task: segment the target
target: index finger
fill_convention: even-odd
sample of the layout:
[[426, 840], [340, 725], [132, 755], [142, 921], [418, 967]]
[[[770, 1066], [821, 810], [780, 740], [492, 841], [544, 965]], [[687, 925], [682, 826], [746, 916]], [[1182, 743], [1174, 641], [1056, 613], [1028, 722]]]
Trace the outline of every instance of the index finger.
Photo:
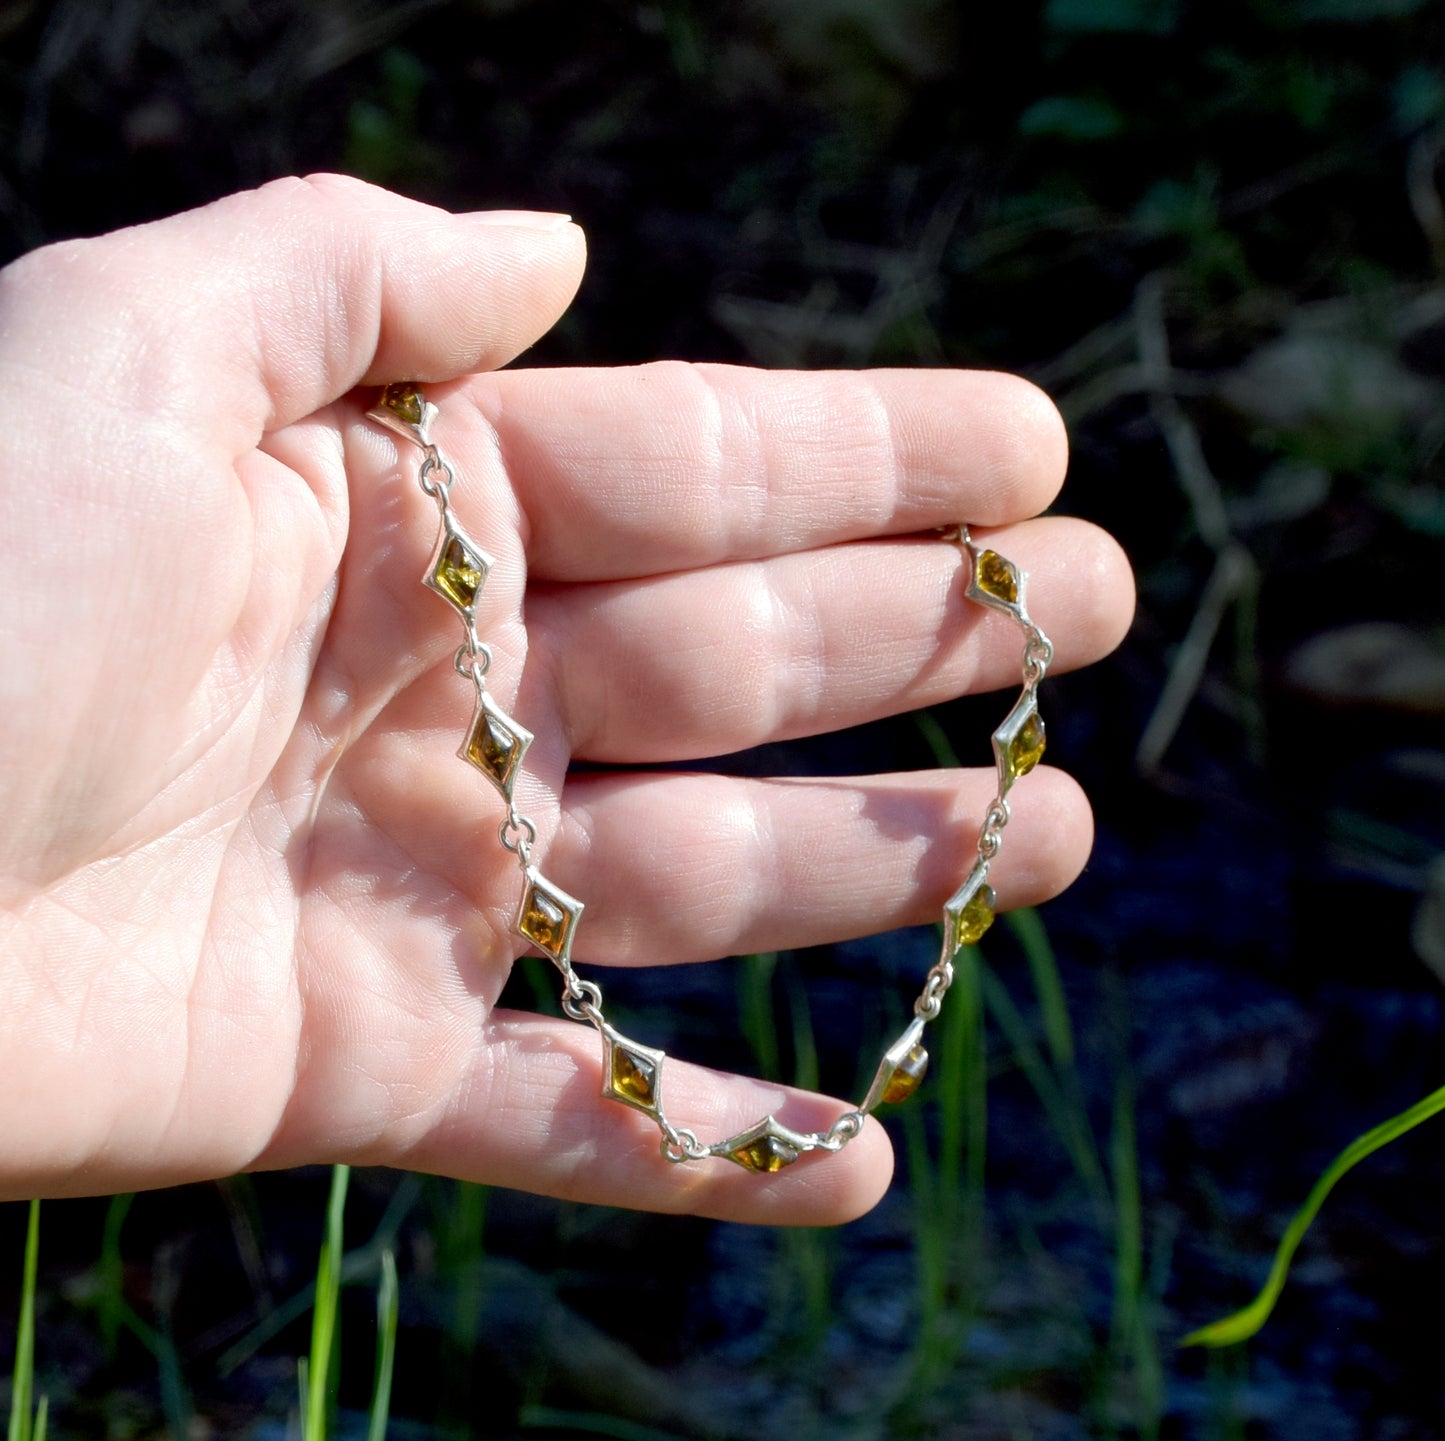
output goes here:
[[470, 377], [442, 407], [441, 443], [476, 481], [511, 480], [532, 575], [542, 579], [576, 581], [620, 579], [797, 551], [861, 537], [908, 533], [961, 521], [992, 526], [1028, 518], [1050, 504], [1063, 480], [1068, 448], [1059, 414], [1041, 390], [1017, 377], [1000, 373], [935, 370], [769, 372], [737, 367], [666, 362], [631, 368], [512, 371]]

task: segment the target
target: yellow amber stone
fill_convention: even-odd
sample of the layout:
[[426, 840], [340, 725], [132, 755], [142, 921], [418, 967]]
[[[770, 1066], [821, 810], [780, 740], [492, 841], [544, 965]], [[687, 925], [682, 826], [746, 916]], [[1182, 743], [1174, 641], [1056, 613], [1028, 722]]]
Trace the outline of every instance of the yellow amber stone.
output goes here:
[[904, 1055], [886, 1084], [881, 1099], [885, 1103], [896, 1104], [906, 1100], [917, 1091], [928, 1069], [929, 1055], [921, 1043], [917, 1043]]
[[511, 770], [517, 745], [516, 737], [506, 730], [494, 716], [483, 712], [468, 742], [467, 758], [485, 771], [500, 785], [505, 785]]
[[976, 582], [980, 590], [1011, 604], [1018, 601], [1018, 586], [1014, 569], [1008, 561], [992, 549], [979, 553], [976, 566]]
[[955, 950], [978, 943], [994, 921], [993, 893], [988, 886], [980, 886], [955, 918], [953, 942]]
[[1046, 740], [1044, 723], [1037, 713], [1033, 713], [1021, 724], [1009, 743], [1007, 751], [1007, 764], [1010, 775], [1016, 779], [1030, 772], [1040, 762], [1046, 747]]
[[434, 572], [436, 584], [453, 603], [465, 610], [473, 605], [483, 580], [483, 573], [458, 537], [451, 535], [443, 547]]
[[776, 1137], [764, 1135], [729, 1152], [732, 1158], [749, 1170], [760, 1173], [775, 1173], [796, 1159], [798, 1154], [794, 1148]]
[[530, 893], [527, 905], [522, 914], [518, 927], [522, 935], [543, 950], [554, 956], [560, 955], [567, 935], [568, 915], [548, 897], [534, 888]]
[[380, 403], [408, 424], [420, 426], [423, 416], [423, 399], [417, 383], [407, 381], [390, 384], [383, 389]]
[[616, 1094], [640, 1105], [651, 1107], [655, 1102], [656, 1066], [649, 1060], [629, 1052], [622, 1047], [614, 1045], [612, 1052], [611, 1075], [611, 1087]]

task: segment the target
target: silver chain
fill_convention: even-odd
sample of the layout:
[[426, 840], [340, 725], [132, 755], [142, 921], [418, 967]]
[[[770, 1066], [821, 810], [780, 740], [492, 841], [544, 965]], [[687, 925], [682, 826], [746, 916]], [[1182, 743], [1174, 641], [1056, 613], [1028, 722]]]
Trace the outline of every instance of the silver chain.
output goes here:
[[953, 958], [961, 946], [974, 944], [993, 919], [994, 894], [985, 882], [990, 864], [999, 852], [1011, 813], [1006, 796], [1015, 780], [1033, 767], [1043, 750], [1043, 727], [1034, 698], [1053, 658], [1053, 645], [1024, 609], [1024, 574], [992, 550], [978, 546], [966, 524], [939, 529], [940, 537], [957, 546], [968, 570], [967, 599], [982, 606], [1005, 611], [1025, 633], [1020, 696], [993, 738], [999, 785], [978, 833], [975, 863], [961, 888], [945, 906], [943, 949], [913, 1006], [914, 1020], [886, 1052], [863, 1102], [837, 1117], [825, 1131], [795, 1132], [768, 1117], [741, 1134], [707, 1145], [691, 1129], [675, 1126], [662, 1109], [661, 1082], [665, 1054], [622, 1037], [605, 1018], [601, 987], [577, 975], [570, 961], [571, 943], [583, 906], [546, 880], [533, 864], [537, 825], [513, 804], [510, 793], [531, 735], [493, 703], [486, 685], [494, 655], [477, 628], [476, 606], [492, 561], [468, 540], [450, 501], [457, 473], [429, 436], [437, 411], [414, 382], [388, 386], [368, 416], [421, 447], [418, 486], [437, 503], [442, 532], [424, 582], [450, 603], [462, 620], [464, 636], [451, 661], [458, 675], [472, 683], [476, 709], [473, 729], [461, 752], [502, 792], [507, 810], [498, 830], [500, 845], [517, 857], [525, 882], [515, 930], [524, 940], [553, 961], [562, 978], [561, 1007], [567, 1017], [596, 1029], [604, 1044], [602, 1096], [644, 1111], [659, 1129], [661, 1156], [676, 1164], [720, 1156], [756, 1172], [774, 1172], [807, 1152], [837, 1153], [861, 1132], [866, 1117], [879, 1105], [905, 1099], [920, 1083], [928, 1059], [920, 1036], [939, 1013], [955, 974]]

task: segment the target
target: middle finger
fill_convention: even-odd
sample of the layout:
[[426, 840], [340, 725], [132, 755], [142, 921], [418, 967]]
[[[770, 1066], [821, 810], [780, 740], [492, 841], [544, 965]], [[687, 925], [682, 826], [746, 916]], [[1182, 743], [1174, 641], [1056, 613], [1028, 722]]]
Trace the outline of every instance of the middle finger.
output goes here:
[[[531, 665], [540, 663], [549, 677], [573, 756], [589, 761], [650, 764], [725, 754], [764, 743], [844, 728], [974, 691], [1006, 687], [1019, 677], [1022, 642], [1017, 626], [964, 600], [958, 548], [933, 536], [864, 542], [630, 582], [532, 587], [528, 602]], [[1131, 591], [1127, 564], [1109, 536], [1082, 521], [1048, 517], [1002, 531], [989, 539], [1031, 576], [1028, 605], [1053, 640], [1058, 668], [1082, 665], [1110, 651], [1129, 622]]]

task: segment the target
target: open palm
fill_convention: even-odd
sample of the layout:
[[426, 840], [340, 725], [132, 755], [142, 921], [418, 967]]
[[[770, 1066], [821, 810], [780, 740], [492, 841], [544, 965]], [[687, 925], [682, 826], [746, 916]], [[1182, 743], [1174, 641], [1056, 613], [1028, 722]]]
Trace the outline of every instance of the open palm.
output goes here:
[[[1109, 539], [1076, 521], [1032, 520], [1062, 480], [1065, 450], [1056, 414], [1033, 388], [1004, 376], [933, 372], [780, 375], [717, 367], [495, 372], [557, 319], [581, 278], [582, 235], [556, 216], [451, 216], [336, 176], [278, 183], [151, 227], [35, 253], [0, 274], [0, 517], [8, 602], [1, 615], [0, 1085], [7, 1102], [0, 1196], [100, 1192], [324, 1159], [407, 1166], [596, 1201], [764, 1220], [831, 1221], [859, 1213], [888, 1183], [889, 1145], [874, 1123], [840, 1156], [762, 1179], [725, 1165], [668, 1166], [646, 1119], [597, 1101], [597, 1040], [588, 1028], [493, 1009], [516, 951], [517, 872], [497, 843], [498, 796], [453, 756], [470, 718], [469, 690], [452, 668], [457, 616], [419, 584], [438, 523], [405, 448], [363, 418], [371, 385], [408, 376], [432, 380], [461, 523], [495, 560], [479, 616], [498, 700], [536, 735], [518, 791], [548, 877], [588, 903], [573, 955], [579, 965], [661, 964], [819, 941], [930, 919], [968, 864], [991, 772], [772, 782], [686, 773], [674, 764], [1011, 683], [1017, 672], [1017, 633], [962, 604], [956, 551], [926, 533], [956, 520], [1003, 528], [996, 543], [1034, 577], [1031, 603], [1066, 665], [1091, 661], [1118, 640], [1131, 609], [1127, 569]], [[992, 879], [1006, 906], [1038, 900], [1066, 885], [1088, 854], [1089, 810], [1067, 778], [1043, 768], [1019, 792], [1009, 843]], [[828, 1126], [839, 1103], [669, 1062], [669, 1113], [713, 1139], [777, 1110], [795, 1127]], [[613, 763], [569, 776], [572, 760]]]

